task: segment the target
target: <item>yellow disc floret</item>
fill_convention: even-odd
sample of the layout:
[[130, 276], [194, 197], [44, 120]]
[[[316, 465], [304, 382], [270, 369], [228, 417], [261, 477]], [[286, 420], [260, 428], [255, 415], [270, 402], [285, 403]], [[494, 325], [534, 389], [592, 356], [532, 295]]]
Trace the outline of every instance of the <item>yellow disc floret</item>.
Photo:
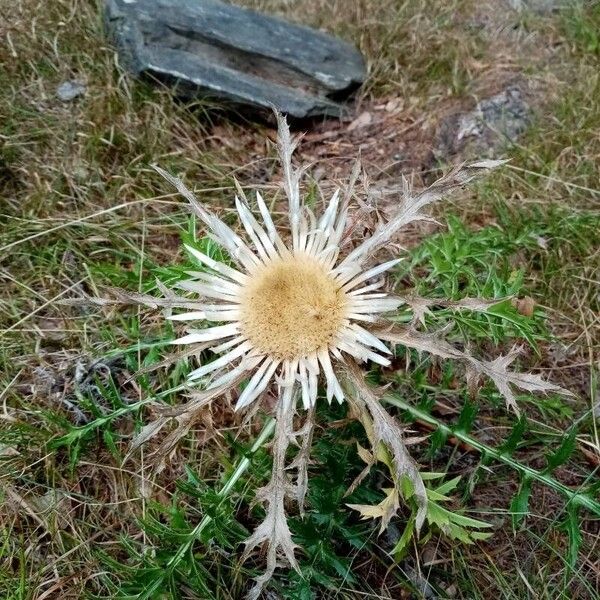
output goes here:
[[306, 255], [296, 255], [281, 259], [273, 260], [253, 273], [252, 279], [243, 292], [241, 306], [241, 331], [258, 351], [281, 360], [291, 360], [306, 356], [319, 349], [328, 346], [343, 325], [346, 303], [345, 294], [329, 272], [315, 259]]

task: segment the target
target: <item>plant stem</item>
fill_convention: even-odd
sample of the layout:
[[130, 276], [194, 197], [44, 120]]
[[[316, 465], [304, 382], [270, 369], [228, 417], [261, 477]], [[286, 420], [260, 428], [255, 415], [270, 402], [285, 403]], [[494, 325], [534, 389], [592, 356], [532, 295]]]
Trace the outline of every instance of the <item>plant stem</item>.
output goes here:
[[575, 491], [561, 483], [551, 476], [521, 463], [514, 459], [509, 455], [481, 442], [469, 434], [453, 428], [445, 424], [426, 412], [411, 405], [395, 395], [387, 394], [381, 399], [385, 402], [406, 411], [411, 414], [413, 418], [423, 421], [434, 426], [446, 435], [453, 436], [478, 450], [481, 454], [490, 456], [496, 460], [505, 464], [519, 472], [523, 476], [537, 481], [551, 488], [567, 497], [570, 503], [584, 507], [600, 517], [600, 504], [589, 496]]

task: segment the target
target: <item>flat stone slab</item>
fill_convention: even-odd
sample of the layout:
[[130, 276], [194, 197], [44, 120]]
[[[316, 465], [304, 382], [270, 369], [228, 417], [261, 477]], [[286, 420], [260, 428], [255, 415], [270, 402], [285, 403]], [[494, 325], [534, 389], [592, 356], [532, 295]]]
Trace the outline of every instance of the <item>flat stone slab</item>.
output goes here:
[[237, 104], [266, 108], [275, 107], [282, 112], [298, 118], [320, 115], [338, 116], [344, 112], [341, 102], [366, 79], [366, 68], [362, 55], [354, 46], [327, 34], [246, 9], [212, 0], [106, 0], [104, 17], [107, 32], [117, 46], [122, 65], [137, 76], [148, 75], [174, 86], [177, 94], [184, 97], [213, 97]]

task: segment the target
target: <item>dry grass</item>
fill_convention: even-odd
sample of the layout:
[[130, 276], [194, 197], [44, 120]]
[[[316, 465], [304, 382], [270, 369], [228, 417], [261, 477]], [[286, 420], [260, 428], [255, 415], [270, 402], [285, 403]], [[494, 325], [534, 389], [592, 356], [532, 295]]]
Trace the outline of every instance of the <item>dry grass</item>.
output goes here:
[[[197, 500], [177, 493], [183, 464], [191, 464], [208, 487], [232, 467], [231, 441], [218, 436], [204, 447], [209, 426], [199, 427], [179, 449], [172, 466], [158, 475], [146, 471], [143, 453], [122, 463], [132, 431], [146, 418], [143, 411], [130, 411], [69, 448], [52, 449], [47, 443], [68, 431], [69, 424], [109, 414], [120, 403], [134, 402], [178, 384], [184, 370], [130, 379], [152, 352], [159, 355], [168, 334], [151, 314], [63, 306], [57, 301], [113, 283], [133, 290], [150, 288], [160, 268], [181, 261], [179, 237], [191, 224], [179, 198], [160, 183], [149, 165], [155, 163], [194, 182], [201, 199], [228, 209], [237, 176], [243, 185], [273, 188], [278, 177], [267, 127], [228, 116], [206, 103], [181, 104], [164, 91], [128, 79], [115, 63], [115, 54], [102, 37], [98, 2], [78, 0], [20, 1], [6, 7], [0, 54], [0, 394], [0, 494], [4, 503], [0, 523], [0, 590], [10, 599], [82, 598], [91, 593], [107, 594], [104, 555], [125, 563], [132, 558], [119, 542], [126, 536], [137, 549], [150, 541], [138, 519], [149, 514], [152, 502], [173, 503], [192, 521], [199, 516]], [[531, 405], [537, 431], [520, 455], [524, 462], [540, 463], [544, 443], [556, 443], [570, 420], [581, 419], [577, 450], [561, 475], [574, 486], [598, 472], [597, 373], [600, 346], [599, 307], [600, 251], [595, 237], [599, 223], [600, 92], [597, 2], [582, 12], [497, 17], [472, 0], [398, 2], [394, 0], [326, 1], [249, 0], [242, 4], [272, 11], [303, 23], [325, 28], [359, 44], [368, 59], [371, 75], [347, 120], [311, 124], [301, 158], [318, 161], [311, 173], [317, 181], [332, 173], [344, 180], [359, 149], [377, 192], [394, 186], [401, 171], [418, 182], [440, 167], [431, 159], [436, 130], [443, 115], [468, 106], [516, 76], [526, 78], [540, 112], [529, 132], [508, 152], [512, 165], [471, 195], [456, 201], [452, 210], [477, 231], [493, 223], [518, 233], [537, 218], [541, 243], [537, 252], [526, 246], [510, 255], [516, 269], [523, 268], [532, 297], [547, 311], [551, 330], [562, 342], [544, 343], [538, 364], [563, 385], [581, 391], [581, 399], [570, 406], [572, 417]], [[430, 566], [418, 548], [399, 568], [411, 580], [438, 582], [461, 598], [591, 598], [599, 567], [597, 521], [582, 518], [583, 543], [577, 570], [569, 572], [564, 563], [565, 536], [553, 527], [563, 502], [546, 490], [535, 488], [528, 522], [513, 535], [505, 512], [517, 481], [507, 469], [476, 488], [473, 504], [486, 512], [496, 506], [498, 535], [491, 542], [466, 549], [441, 542]], [[357, 554], [356, 567], [365, 577], [365, 597], [398, 597], [397, 572], [385, 554]], [[256, 434], [224, 405], [212, 411], [212, 424], [244, 441]], [[247, 572], [237, 568], [217, 574], [219, 598], [241, 597]], [[86, 96], [68, 104], [55, 97], [56, 85], [73, 77], [87, 84]], [[453, 449], [431, 466], [472, 473], [471, 454]], [[481, 416], [482, 433], [499, 440], [511, 425], [491, 412]], [[374, 117], [370, 125], [348, 132], [352, 119], [365, 110]], [[201, 560], [210, 566], [226, 560], [211, 549]], [[453, 408], [452, 391], [444, 389], [441, 398]], [[184, 587], [180, 597], [199, 597]], [[344, 597], [362, 597], [350, 589]], [[371, 210], [386, 208], [383, 199]]]

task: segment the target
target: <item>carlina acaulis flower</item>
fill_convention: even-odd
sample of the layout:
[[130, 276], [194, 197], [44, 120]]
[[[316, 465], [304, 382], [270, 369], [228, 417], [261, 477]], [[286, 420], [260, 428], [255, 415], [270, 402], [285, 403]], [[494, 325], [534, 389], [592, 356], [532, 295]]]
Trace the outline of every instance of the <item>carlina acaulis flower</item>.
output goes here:
[[[362, 362], [369, 360], [382, 365], [389, 365], [390, 349], [368, 328], [383, 315], [396, 309], [403, 301], [380, 290], [385, 282], [380, 276], [398, 263], [400, 259], [390, 260], [365, 269], [364, 265], [373, 247], [369, 240], [345, 257], [340, 257], [340, 242], [346, 228], [348, 204], [340, 201], [339, 190], [334, 194], [323, 214], [318, 219], [300, 200], [299, 175], [284, 158], [291, 241], [287, 246], [277, 231], [261, 193], [255, 194], [262, 225], [255, 217], [243, 198], [236, 197], [235, 202], [239, 218], [247, 234], [249, 243], [201, 205], [180, 180], [157, 168], [190, 202], [195, 212], [209, 229], [209, 236], [229, 253], [235, 267], [218, 262], [188, 245], [187, 249], [206, 270], [190, 273], [191, 279], [178, 283], [179, 287], [198, 296], [197, 310], [170, 316], [172, 320], [198, 323], [203, 328], [192, 328], [173, 344], [208, 344], [218, 358], [201, 366], [189, 375], [189, 382], [204, 381], [207, 389], [218, 388], [244, 374], [251, 374], [250, 380], [237, 400], [236, 409], [244, 408], [258, 398], [272, 383], [277, 382], [288, 402], [296, 385], [299, 389], [304, 409], [313, 406], [317, 400], [319, 375], [324, 375], [327, 399], [342, 402], [345, 397], [332, 363], [348, 356]], [[280, 149], [283, 157], [291, 156], [293, 147], [286, 124], [281, 118]]]
[[[119, 300], [169, 308], [169, 319], [191, 324], [185, 335], [173, 343], [188, 345], [196, 356], [209, 349], [216, 356], [190, 372], [188, 384], [201, 387], [186, 404], [164, 409], [158, 419], [146, 426], [132, 443], [133, 450], [175, 420], [177, 427], [166, 437], [158, 451], [162, 463], [173, 451], [179, 439], [189, 431], [201, 409], [217, 397], [236, 391], [241, 381], [247, 380], [234, 405], [238, 411], [260, 400], [267, 391], [274, 391], [277, 397], [272, 479], [256, 496], [266, 504], [266, 517], [246, 542], [245, 556], [264, 542], [267, 546], [267, 568], [249, 594], [256, 599], [283, 555], [296, 570], [295, 548], [285, 515], [285, 498], [295, 498], [302, 513], [306, 488], [314, 409], [322, 382], [328, 402], [349, 400], [366, 429], [376, 457], [385, 446], [393, 485], [384, 502], [362, 512], [365, 516], [381, 518], [382, 530], [398, 509], [400, 498], [412, 502], [417, 533], [427, 516], [427, 492], [417, 467], [404, 446], [401, 427], [383, 408], [373, 388], [365, 383], [359, 364], [364, 362], [388, 366], [396, 344], [466, 364], [470, 382], [482, 374], [492, 379], [510, 407], [518, 411], [514, 388], [530, 391], [562, 390], [537, 376], [509, 370], [519, 350], [491, 361], [479, 360], [442, 339], [446, 330], [435, 333], [420, 332], [416, 326], [430, 308], [441, 301], [392, 294], [387, 291], [385, 276], [401, 259], [377, 261], [378, 252], [391, 242], [400, 229], [413, 222], [428, 218], [423, 209], [474, 177], [504, 162], [487, 160], [456, 169], [420, 193], [414, 195], [405, 180], [395, 214], [375, 227], [371, 235], [353, 244], [347, 229], [352, 193], [334, 193], [323, 213], [318, 217], [302, 201], [299, 185], [303, 170], [292, 167], [292, 155], [296, 144], [283, 117], [277, 114], [279, 128], [278, 147], [283, 169], [283, 184], [288, 202], [289, 233], [280, 235], [261, 194], [256, 192], [257, 215], [253, 213], [240, 187], [235, 202], [244, 237], [204, 207], [182, 181], [155, 167], [190, 203], [193, 210], [206, 227], [207, 235], [228, 253], [230, 263], [218, 261], [188, 245], [188, 250], [202, 269], [188, 274], [190, 278], [177, 285], [188, 294], [176, 296], [159, 283], [164, 299], [115, 291]], [[456, 302], [447, 301], [445, 306], [453, 309], [484, 310], [496, 302], [469, 298]], [[401, 326], [389, 318], [402, 303], [413, 310], [413, 323]], [[308, 412], [302, 429], [293, 431], [293, 415], [299, 402]], [[301, 447], [291, 466], [286, 465], [286, 452], [291, 441]], [[290, 467], [296, 468], [297, 478], [291, 482]], [[187, 310], [173, 315], [174, 308]]]

